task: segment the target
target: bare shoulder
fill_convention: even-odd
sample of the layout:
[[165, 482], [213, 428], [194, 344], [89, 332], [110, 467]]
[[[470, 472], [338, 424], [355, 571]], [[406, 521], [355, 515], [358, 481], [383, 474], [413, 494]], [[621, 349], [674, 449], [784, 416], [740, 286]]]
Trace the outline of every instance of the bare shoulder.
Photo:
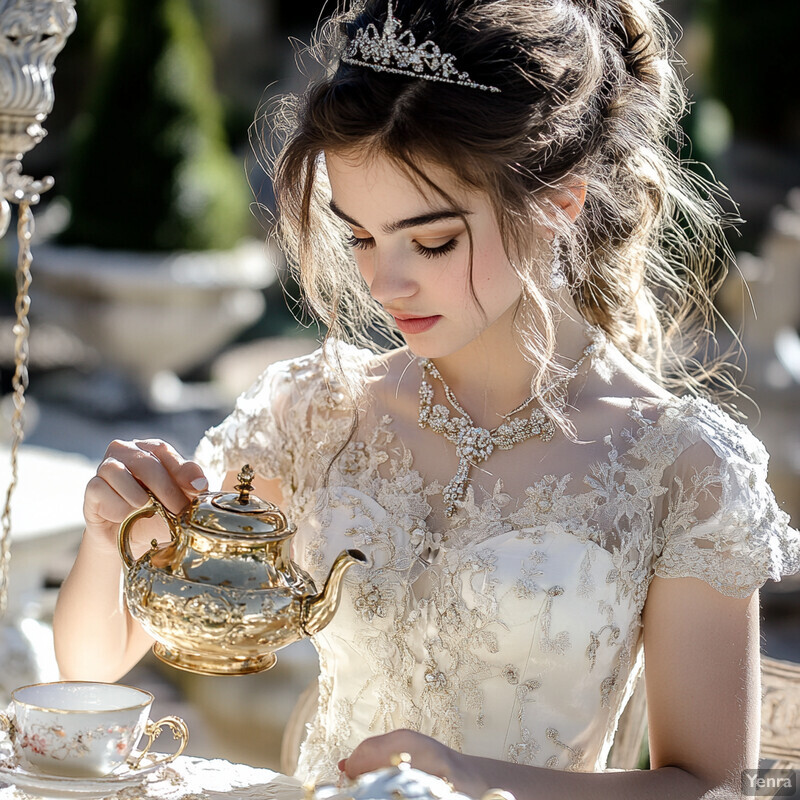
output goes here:
[[615, 347], [609, 343], [593, 361], [584, 381], [577, 386], [573, 403], [576, 410], [574, 417], [579, 437], [586, 440], [601, 439], [610, 432], [618, 432], [630, 426], [632, 415], [656, 423], [665, 406], [679, 403], [680, 399], [660, 385], [638, 368]]
[[404, 408], [410, 403], [416, 405], [418, 401], [420, 375], [417, 363], [417, 357], [405, 346], [376, 356], [371, 365], [369, 376], [370, 391], [387, 409], [399, 407]]
[[612, 344], [607, 344], [599, 358], [593, 364], [592, 374], [597, 380], [597, 398], [612, 405], [628, 406], [635, 401], [640, 402], [645, 399], [649, 399], [656, 404], [679, 399], [637, 367]]
[[417, 360], [417, 358], [406, 345], [377, 355], [374, 360], [376, 377], [378, 375], [388, 381], [400, 381]]

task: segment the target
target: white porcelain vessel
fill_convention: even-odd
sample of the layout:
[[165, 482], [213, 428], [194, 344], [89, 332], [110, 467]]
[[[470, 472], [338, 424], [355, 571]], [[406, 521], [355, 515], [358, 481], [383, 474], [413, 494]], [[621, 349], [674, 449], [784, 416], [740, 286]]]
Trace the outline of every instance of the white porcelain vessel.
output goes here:
[[276, 280], [276, 256], [262, 241], [246, 240], [230, 251], [163, 253], [141, 253], [39, 244], [36, 248], [36, 281], [31, 287], [32, 305], [40, 316], [67, 329], [98, 354], [104, 367], [121, 371], [134, 380], [146, 395], [153, 389], [153, 380], [162, 373], [180, 374], [197, 366], [214, 354], [263, 313], [265, 300], [262, 291]]
[[[164, 757], [163, 763], [168, 763], [182, 752], [188, 741], [188, 733], [185, 723], [178, 717], [165, 717], [154, 723], [148, 719], [154, 695], [143, 690], [122, 685], [91, 682], [56, 682], [37, 684], [19, 688], [12, 692], [12, 716], [0, 715], [0, 721], [9, 733], [18, 762], [28, 769], [66, 777], [95, 777], [107, 775], [121, 767], [136, 769], [162, 729], [168, 727], [179, 742], [177, 751]], [[132, 762], [128, 759], [143, 734], [150, 739]]]

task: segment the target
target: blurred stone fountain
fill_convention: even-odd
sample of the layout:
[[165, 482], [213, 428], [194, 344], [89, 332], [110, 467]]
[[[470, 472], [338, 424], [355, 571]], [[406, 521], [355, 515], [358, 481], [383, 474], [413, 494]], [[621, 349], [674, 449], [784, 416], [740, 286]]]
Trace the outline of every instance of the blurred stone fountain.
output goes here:
[[[127, 376], [148, 406], [155, 410], [177, 410], [203, 404], [203, 394], [194, 393], [176, 377], [212, 356], [263, 313], [265, 303], [262, 291], [276, 279], [276, 257], [261, 240], [248, 239], [229, 251], [158, 253], [141, 253], [43, 245], [37, 248], [37, 280], [34, 296], [38, 313], [74, 334], [98, 356], [108, 375]], [[125, 399], [114, 393], [105, 395], [101, 378], [94, 383], [87, 399], [85, 378], [80, 390], [87, 402], [97, 403], [108, 414], [124, 411]]]
[[149, 0], [145, 11], [140, 0], [120, 0], [99, 5], [92, 34], [98, 56], [86, 80], [92, 90], [63, 157], [67, 179], [61, 186], [62, 231], [54, 219], [49, 242], [37, 242], [37, 279], [33, 287], [36, 313], [70, 331], [99, 357], [102, 374], [84, 376], [71, 387], [72, 401], [107, 419], [134, 411], [174, 411], [217, 407], [212, 386], [200, 381], [182, 383], [178, 377], [203, 369], [224, 346], [261, 317], [265, 306], [264, 291], [276, 278], [276, 254], [262, 240], [250, 207], [251, 194], [241, 157], [234, 149], [225, 127], [225, 99], [217, 88], [206, 28], [193, 0]]

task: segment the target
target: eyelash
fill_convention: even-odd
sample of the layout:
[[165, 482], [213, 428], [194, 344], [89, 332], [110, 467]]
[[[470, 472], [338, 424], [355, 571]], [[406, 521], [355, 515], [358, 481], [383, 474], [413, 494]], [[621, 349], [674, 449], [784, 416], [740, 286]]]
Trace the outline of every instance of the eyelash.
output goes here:
[[[429, 258], [434, 258], [443, 256], [451, 252], [457, 246], [457, 238], [453, 238], [441, 246], [434, 248], [425, 247], [417, 242], [413, 242], [413, 246], [417, 252], [424, 257]], [[372, 237], [366, 238], [358, 238], [353, 235], [349, 235], [346, 239], [347, 245], [354, 249], [365, 250], [374, 246], [374, 240]]]

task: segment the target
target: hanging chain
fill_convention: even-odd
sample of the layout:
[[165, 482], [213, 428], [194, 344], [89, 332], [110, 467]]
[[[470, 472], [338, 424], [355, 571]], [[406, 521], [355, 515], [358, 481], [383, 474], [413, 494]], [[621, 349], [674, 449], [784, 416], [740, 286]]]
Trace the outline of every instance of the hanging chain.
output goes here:
[[22, 174], [22, 159], [47, 133], [42, 124], [52, 109], [54, 100], [53, 82], [54, 61], [76, 24], [75, 0], [16, 0], [2, 4], [0, 15], [0, 39], [3, 43], [0, 100], [0, 239], [6, 233], [12, 202], [18, 206], [18, 230], [19, 254], [17, 268], [17, 284], [15, 338], [11, 456], [11, 480], [7, 490], [0, 532], [0, 620], [5, 615], [8, 604], [8, 579], [10, 554], [11, 498], [18, 481], [17, 456], [24, 434], [24, 394], [28, 384], [28, 347], [31, 270], [31, 242], [34, 226], [31, 208], [39, 202], [41, 193], [54, 186], [52, 176], [37, 180]]
[[11, 421], [12, 438], [10, 455], [11, 475], [2, 516], [2, 529], [0, 551], [0, 619], [5, 614], [8, 592], [8, 577], [10, 554], [11, 498], [18, 481], [18, 449], [24, 438], [24, 421], [25, 391], [28, 386], [29, 333], [30, 327], [28, 316], [30, 305], [31, 265], [32, 261], [31, 244], [34, 228], [34, 221], [29, 201], [25, 200], [19, 203], [17, 231], [19, 250], [16, 275], [17, 293], [15, 304], [16, 322], [14, 326], [15, 342], [14, 358], [15, 368], [13, 379], [13, 413]]

